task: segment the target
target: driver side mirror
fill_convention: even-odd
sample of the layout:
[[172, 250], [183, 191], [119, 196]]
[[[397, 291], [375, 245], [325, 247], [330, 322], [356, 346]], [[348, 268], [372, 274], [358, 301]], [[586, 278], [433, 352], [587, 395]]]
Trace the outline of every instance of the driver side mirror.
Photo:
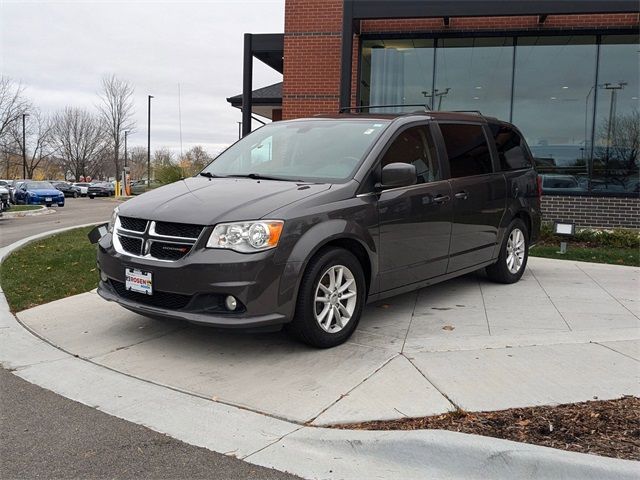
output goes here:
[[406, 163], [397, 162], [395, 163], [391, 163], [383, 167], [381, 175], [381, 181], [379, 186], [383, 188], [389, 188], [409, 186], [413, 185], [417, 183], [417, 172], [414, 165]]

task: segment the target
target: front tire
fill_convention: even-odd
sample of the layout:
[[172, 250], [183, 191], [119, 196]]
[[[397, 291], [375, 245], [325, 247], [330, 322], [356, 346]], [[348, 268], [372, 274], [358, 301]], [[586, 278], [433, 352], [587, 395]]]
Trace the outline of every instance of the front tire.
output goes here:
[[347, 250], [340, 248], [329, 248], [318, 253], [310, 262], [305, 271], [300, 286], [294, 319], [287, 328], [301, 341], [317, 348], [330, 348], [344, 343], [354, 332], [360, 319], [366, 297], [366, 284], [362, 266], [356, 257]]
[[528, 230], [524, 222], [520, 218], [515, 218], [509, 226], [506, 232], [505, 238], [502, 244], [498, 260], [495, 264], [486, 267], [486, 271], [489, 278], [494, 281], [499, 283], [510, 284], [519, 281], [525, 271], [528, 258], [529, 238]]

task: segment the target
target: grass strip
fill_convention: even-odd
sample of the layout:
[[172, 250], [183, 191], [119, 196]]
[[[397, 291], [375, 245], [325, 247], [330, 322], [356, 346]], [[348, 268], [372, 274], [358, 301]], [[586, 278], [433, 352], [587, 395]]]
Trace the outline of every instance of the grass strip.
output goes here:
[[6, 211], [8, 213], [26, 211], [40, 210], [43, 209], [42, 206], [36, 205], [12, 205], [10, 209]]
[[91, 244], [86, 235], [94, 227], [90, 226], [71, 230], [34, 242], [12, 253], [0, 266], [0, 283], [12, 312], [16, 312], [66, 297], [89, 291], [97, 287], [98, 281], [98, 272], [96, 266], [96, 246]]
[[537, 245], [531, 248], [530, 252], [530, 256], [566, 260], [570, 260], [630, 266], [640, 266], [640, 249], [632, 248], [590, 247], [578, 246], [568, 243], [567, 252], [563, 254], [558, 253], [560, 249], [560, 245]]

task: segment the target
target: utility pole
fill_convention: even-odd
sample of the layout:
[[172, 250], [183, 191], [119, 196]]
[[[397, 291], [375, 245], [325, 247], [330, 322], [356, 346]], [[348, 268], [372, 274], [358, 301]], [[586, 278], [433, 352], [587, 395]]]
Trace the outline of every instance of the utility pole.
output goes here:
[[150, 157], [151, 159], [150, 148], [151, 124], [151, 99], [154, 98], [152, 95], [148, 95], [148, 137], [147, 160], [147, 189], [150, 186], [151, 174]]
[[22, 116], [22, 136], [23, 164], [23, 179], [26, 179], [26, 137], [25, 120], [28, 115], [29, 117], [29, 113], [23, 113]]

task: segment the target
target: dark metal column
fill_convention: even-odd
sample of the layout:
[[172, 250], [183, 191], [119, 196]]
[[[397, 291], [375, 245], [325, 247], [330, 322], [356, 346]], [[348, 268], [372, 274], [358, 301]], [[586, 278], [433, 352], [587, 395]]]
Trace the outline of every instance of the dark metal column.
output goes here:
[[349, 108], [351, 103], [351, 81], [352, 65], [353, 43], [354, 24], [353, 19], [353, 0], [344, 0], [343, 7], [343, 19], [342, 36], [341, 59], [340, 88], [340, 108]]
[[244, 38], [243, 72], [242, 112], [242, 136], [248, 135], [251, 131], [252, 101], [252, 69], [253, 63], [252, 40], [252, 34], [249, 33], [245, 33]]

